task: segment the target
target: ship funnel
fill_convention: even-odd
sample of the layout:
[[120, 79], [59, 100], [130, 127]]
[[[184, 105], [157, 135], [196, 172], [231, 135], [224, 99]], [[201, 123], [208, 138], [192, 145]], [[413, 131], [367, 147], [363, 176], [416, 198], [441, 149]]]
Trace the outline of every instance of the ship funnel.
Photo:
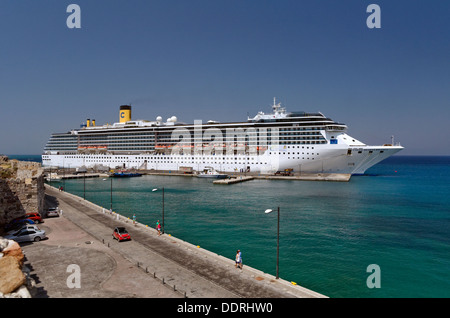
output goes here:
[[86, 123], [86, 127], [90, 127], [90, 119], [87, 119]]
[[93, 119], [92, 122], [92, 126], [96, 127], [95, 126], [96, 122], [95, 123], [95, 119]]
[[131, 120], [131, 106], [127, 105], [124, 105], [120, 106], [120, 115], [119, 113], [120, 119], [120, 123], [124, 123]]

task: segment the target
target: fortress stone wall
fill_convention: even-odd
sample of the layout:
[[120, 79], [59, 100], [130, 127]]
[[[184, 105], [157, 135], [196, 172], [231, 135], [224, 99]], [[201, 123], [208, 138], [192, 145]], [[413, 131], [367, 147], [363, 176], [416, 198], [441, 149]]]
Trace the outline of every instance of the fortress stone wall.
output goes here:
[[0, 156], [0, 234], [5, 224], [10, 221], [27, 213], [34, 212], [42, 213], [44, 209], [44, 199], [45, 195], [44, 180], [44, 171], [40, 163], [14, 160], [10, 160], [5, 156]]

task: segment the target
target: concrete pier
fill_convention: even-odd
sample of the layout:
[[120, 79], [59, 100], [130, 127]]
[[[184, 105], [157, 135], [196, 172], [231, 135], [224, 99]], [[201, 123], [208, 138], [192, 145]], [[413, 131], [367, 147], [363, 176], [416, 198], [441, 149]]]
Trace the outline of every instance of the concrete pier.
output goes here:
[[279, 180], [288, 180], [311, 181], [322, 181], [343, 182], [347, 182], [351, 179], [351, 174], [328, 173], [318, 173], [316, 174], [306, 174], [290, 176], [278, 176], [268, 175], [254, 176], [258, 179]]
[[[270, 174], [262, 174], [254, 172], [248, 172], [244, 174], [234, 173], [227, 173], [231, 179], [221, 179], [213, 183], [220, 184], [231, 184], [249, 180], [254, 179], [281, 180], [306, 181], [323, 181], [344, 182], [348, 182], [351, 178], [351, 174], [335, 173], [308, 173], [296, 174], [289, 176], [285, 176]], [[196, 177], [196, 174], [188, 174], [180, 173], [176, 171], [140, 171], [141, 173], [149, 175], [171, 176], [175, 176]], [[241, 178], [243, 180], [233, 180]]]
[[[216, 184], [232, 184], [255, 179], [278, 180], [307, 181], [321, 181], [344, 182], [348, 182], [351, 178], [351, 174], [333, 173], [305, 173], [286, 176], [270, 174], [262, 174], [254, 172], [248, 172], [244, 174], [234, 173], [226, 173], [229, 175], [229, 179], [222, 179], [213, 181]], [[109, 177], [109, 175], [104, 173], [88, 173], [70, 174], [64, 175], [60, 174], [53, 174], [51, 179], [48, 175], [46, 180], [58, 181], [62, 179], [76, 179], [102, 177], [102, 178]], [[197, 177], [197, 174], [193, 173], [186, 173], [178, 171], [150, 170], [138, 170], [138, 172], [144, 175], [169, 176]]]
[[107, 174], [93, 173], [81, 173], [79, 174], [70, 174], [64, 175], [58, 174], [60, 175], [53, 174], [50, 176], [48, 176], [46, 177], [47, 181], [57, 181], [65, 179], [75, 179], [92, 178], [105, 177], [109, 177], [109, 175]]
[[349, 174], [303, 174], [305, 175], [293, 176], [283, 176], [265, 175], [243, 176], [233, 176], [228, 179], [223, 179], [217, 180], [212, 183], [216, 184], [231, 184], [243, 182], [255, 179], [276, 180], [302, 181], [320, 181], [343, 182], [348, 182], [352, 176]]
[[[46, 196], [63, 210], [60, 220], [68, 220], [91, 237], [90, 244], [72, 245], [72, 249], [67, 249], [71, 256], [69, 262], [76, 263], [89, 261], [83, 258], [86, 253], [81, 251], [96, 245], [101, 254], [105, 250], [116, 255], [121, 255], [121, 260], [110, 276], [117, 278], [112, 281], [102, 273], [103, 264], [90, 264], [83, 274], [83, 281], [93, 280], [100, 283], [100, 289], [107, 287], [114, 289], [113, 285], [117, 282], [117, 290], [123, 290], [123, 281], [134, 288], [127, 291], [138, 297], [151, 297], [143, 291], [147, 286], [142, 277], [158, 282], [163, 297], [218, 298], [321, 298], [325, 296], [283, 279], [277, 279], [273, 276], [246, 265], [241, 269], [235, 268], [234, 261], [206, 250], [199, 246], [180, 240], [168, 234], [158, 236], [156, 230], [138, 222], [134, 223], [129, 218], [119, 215], [74, 195], [63, 192], [46, 185]], [[51, 251], [46, 255], [43, 250], [37, 255], [32, 254], [32, 245], [26, 255], [36, 272], [48, 257], [50, 264], [55, 252]], [[115, 226], [126, 226], [133, 240], [120, 243], [112, 239], [112, 232]], [[50, 290], [56, 275], [46, 268], [39, 272], [39, 278], [44, 288]], [[79, 297], [92, 297], [92, 290], [70, 290], [66, 288], [64, 297], [70, 297], [70, 293], [77, 292]], [[80, 250], [80, 260], [74, 259], [73, 248]], [[38, 244], [52, 244], [52, 231], [48, 234], [49, 239]], [[66, 243], [76, 242], [76, 237], [66, 237]], [[68, 274], [64, 271], [60, 279], [65, 282]], [[98, 254], [98, 263], [108, 259]], [[57, 254], [63, 258], [60, 253], [65, 253], [66, 249], [60, 249]], [[124, 259], [130, 262], [128, 266], [122, 264]], [[58, 223], [58, 218], [48, 220], [54, 223]], [[140, 269], [138, 275], [135, 268]], [[62, 244], [54, 241], [57, 246]], [[40, 227], [46, 227], [45, 222]], [[131, 268], [134, 275], [130, 274]]]
[[234, 177], [227, 179], [221, 179], [213, 181], [213, 184], [226, 184], [224, 185], [238, 183], [247, 181], [252, 180], [255, 178], [251, 176], [236, 176], [238, 177]]

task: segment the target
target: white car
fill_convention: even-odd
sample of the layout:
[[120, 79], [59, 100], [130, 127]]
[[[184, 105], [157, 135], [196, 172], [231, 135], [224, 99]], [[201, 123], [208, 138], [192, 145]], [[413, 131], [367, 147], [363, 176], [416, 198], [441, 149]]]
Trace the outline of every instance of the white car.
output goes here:
[[27, 224], [25, 224], [18, 228], [11, 230], [7, 232], [7, 235], [11, 235], [17, 233], [22, 230], [25, 229], [31, 230], [40, 231], [39, 227], [35, 225]]
[[4, 236], [4, 238], [16, 241], [17, 242], [25, 242], [32, 241], [37, 242], [45, 238], [46, 238], [45, 231], [41, 230], [38, 228], [31, 228], [26, 227], [14, 233]]
[[59, 210], [56, 206], [56, 208], [49, 208], [46, 213], [46, 217], [58, 217], [59, 215]]

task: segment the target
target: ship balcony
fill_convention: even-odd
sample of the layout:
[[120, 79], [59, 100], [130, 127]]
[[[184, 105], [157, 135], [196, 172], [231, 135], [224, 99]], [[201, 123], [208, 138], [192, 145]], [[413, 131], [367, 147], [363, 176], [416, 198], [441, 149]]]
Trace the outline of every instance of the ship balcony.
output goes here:
[[347, 130], [347, 126], [345, 125], [327, 125], [326, 127], [325, 125], [325, 130], [331, 132], [335, 131], [339, 131], [340, 132], [345, 131]]

